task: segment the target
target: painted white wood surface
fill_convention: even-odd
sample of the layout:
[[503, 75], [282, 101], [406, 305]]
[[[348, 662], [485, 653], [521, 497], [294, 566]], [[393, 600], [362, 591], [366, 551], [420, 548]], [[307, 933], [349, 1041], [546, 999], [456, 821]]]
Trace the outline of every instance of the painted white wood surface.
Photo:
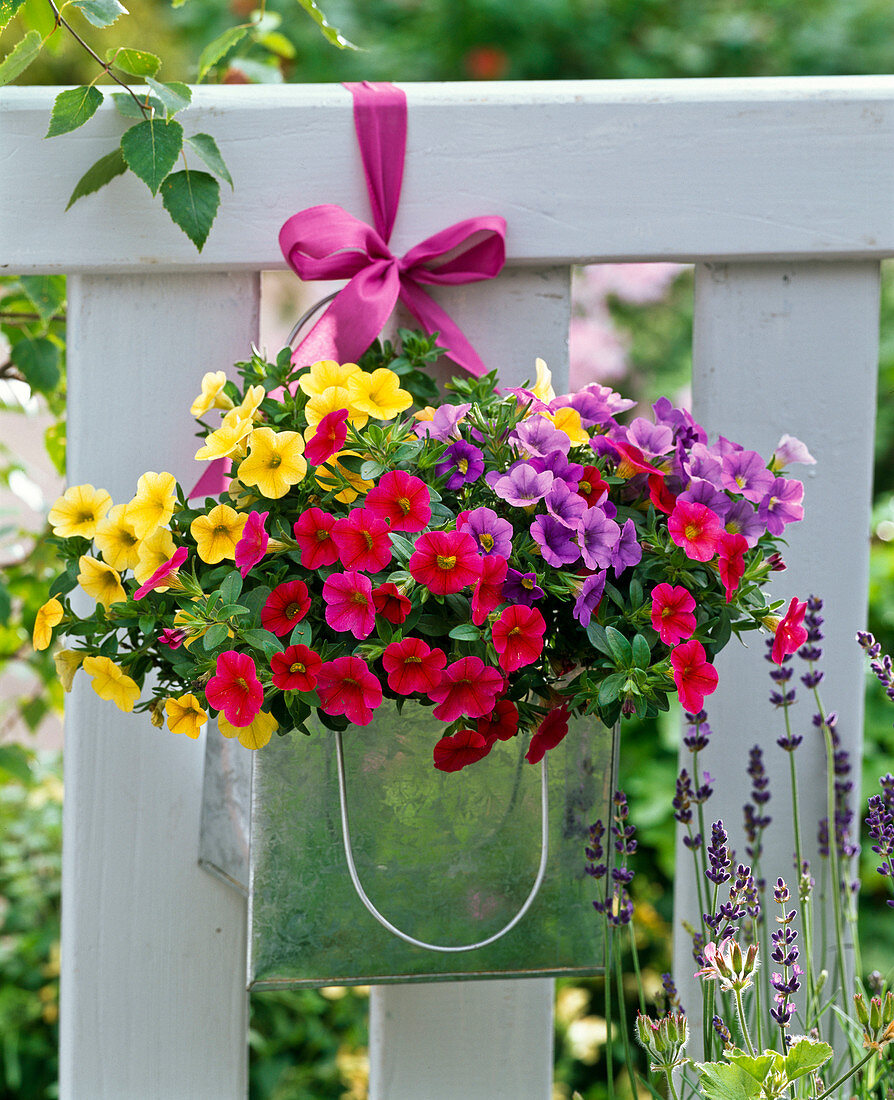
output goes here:
[[[693, 390], [694, 413], [714, 439], [719, 432], [769, 457], [784, 432], [804, 440], [818, 464], [791, 467], [788, 474], [805, 482], [805, 520], [786, 529], [788, 569], [773, 576], [772, 593], [787, 601], [816, 594], [824, 600], [823, 682], [819, 689], [826, 710], [839, 713], [838, 733], [854, 764], [855, 800], [859, 793], [863, 706], [863, 656], [853, 637], [866, 623], [872, 464], [878, 351], [879, 268], [877, 262], [826, 264], [700, 265], [696, 272]], [[734, 640], [718, 659], [719, 689], [705, 701], [714, 738], [699, 760], [715, 780], [715, 797], [706, 805], [708, 823], [722, 816], [733, 847], [745, 862], [742, 806], [749, 798], [748, 750], [760, 744], [771, 783], [771, 826], [765, 835], [763, 873], [769, 884], [782, 875], [796, 895], [787, 755], [775, 743], [784, 733], [783, 716], [767, 703], [772, 686], [763, 638], [756, 638], [745, 652]], [[797, 753], [801, 827], [805, 853], [818, 875], [817, 822], [825, 816], [825, 771], [822, 738], [810, 723], [816, 709], [812, 695], [797, 679], [808, 667], [795, 657], [793, 728], [805, 738]], [[694, 972], [689, 937], [679, 928], [682, 919], [698, 922], [691, 867], [692, 855], [680, 844], [675, 899], [675, 972], [683, 977]], [[683, 991], [683, 1005], [695, 1017], [702, 1003], [691, 980]], [[691, 769], [691, 754], [682, 750], [681, 765]], [[831, 951], [819, 964], [832, 967], [834, 956]]]
[[[508, 249], [512, 263], [546, 264], [578, 260], [854, 257], [894, 253], [894, 210], [889, 189], [894, 167], [894, 76], [866, 77], [407, 85], [409, 120], [406, 175], [392, 246], [398, 254], [457, 219], [484, 214], [503, 214], [509, 222]], [[193, 247], [130, 173], [62, 213], [75, 182], [93, 162], [117, 144], [125, 122], [108, 101], [76, 135], [44, 140], [54, 89], [24, 87], [0, 91], [0, 146], [5, 152], [0, 184], [0, 239], [5, 243], [3, 261], [19, 271], [132, 270], [196, 266]], [[339, 86], [217, 86], [196, 88], [194, 109], [181, 116], [188, 133], [207, 129], [217, 138], [236, 183], [235, 194], [224, 188], [222, 206], [201, 262], [224, 270], [281, 267], [276, 234], [287, 215], [322, 201], [336, 203], [366, 220], [369, 214], [357, 157], [349, 94]]]
[[[145, 716], [127, 716], [98, 698], [80, 676], [66, 713], [61, 1012], [61, 1100], [239, 1100], [246, 1092], [245, 900], [197, 866], [203, 744], [152, 728]], [[105, 487], [117, 503], [131, 498], [142, 471], [167, 469], [186, 481], [192, 476], [195, 442], [188, 408], [205, 370], [228, 369], [257, 335], [258, 281], [255, 275], [79, 276], [69, 281], [68, 384], [69, 481]]]

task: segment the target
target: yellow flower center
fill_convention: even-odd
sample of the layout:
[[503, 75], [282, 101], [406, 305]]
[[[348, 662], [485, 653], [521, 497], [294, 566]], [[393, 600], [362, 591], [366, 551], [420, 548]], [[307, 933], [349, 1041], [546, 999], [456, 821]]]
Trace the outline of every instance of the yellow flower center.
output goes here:
[[230, 527], [223, 525], [219, 525], [214, 528], [213, 533], [215, 537], [228, 537], [230, 534]]
[[411, 507], [410, 502], [408, 498], [404, 497], [398, 499], [397, 503], [400, 509], [404, 515], [409, 514]]
[[91, 523], [96, 521], [96, 515], [91, 511], [83, 511], [78, 513], [77, 522], [78, 524]]
[[461, 458], [458, 463], [458, 468], [463, 474], [467, 473], [469, 465], [468, 459]]
[[529, 591], [533, 591], [534, 584], [533, 580], [524, 576], [521, 581], [522, 586]]
[[421, 663], [422, 658], [417, 655], [410, 655], [405, 658], [405, 663]]
[[436, 556], [436, 563], [439, 569], [446, 571], [453, 570], [456, 566], [456, 556], [454, 555], [447, 557], [440, 555]]
[[285, 607], [285, 617], [289, 619], [298, 615], [301, 610], [300, 603], [294, 602]]
[[366, 543], [367, 549], [371, 549], [373, 545], [372, 537], [368, 531], [363, 531], [363, 535]]
[[269, 469], [276, 469], [282, 464], [282, 460], [281, 456], [277, 455], [272, 455], [269, 460], [268, 465]]
[[688, 524], [684, 529], [684, 536], [686, 539], [691, 541], [696, 539], [701, 534], [701, 528], [696, 524]]
[[588, 495], [592, 490], [592, 486], [590, 482], [584, 480], [579, 483], [578, 491], [579, 495]]
[[488, 550], [492, 549], [494, 545], [494, 541], [493, 536], [488, 533], [483, 533], [479, 539], [480, 544], [483, 549]]
[[296, 661], [290, 667], [290, 673], [303, 673], [306, 671], [306, 667], [303, 663]]
[[238, 677], [235, 682], [236, 686], [237, 686], [243, 690], [248, 691], [248, 684], [244, 678]]
[[353, 594], [351, 598], [351, 601], [357, 604], [364, 605], [367, 603], [366, 597], [363, 593], [358, 591]]

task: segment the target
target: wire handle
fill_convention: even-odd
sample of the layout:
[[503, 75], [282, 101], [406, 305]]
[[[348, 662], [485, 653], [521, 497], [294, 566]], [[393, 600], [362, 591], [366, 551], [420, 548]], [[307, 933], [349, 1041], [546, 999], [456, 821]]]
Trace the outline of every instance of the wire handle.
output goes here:
[[444, 953], [454, 953], [474, 950], [489, 945], [502, 937], [518, 924], [530, 907], [538, 893], [544, 878], [548, 857], [548, 809], [547, 756], [542, 757], [541, 765], [541, 851], [539, 868], [533, 885], [524, 903], [514, 917], [501, 929], [487, 938], [475, 943], [459, 946], [438, 945], [419, 940], [400, 930], [383, 916], [369, 898], [359, 878], [353, 856], [347, 807], [347, 797], [342, 736], [341, 731], [336, 731], [337, 766], [343, 842], [351, 881], [363, 905], [380, 925], [409, 944], [429, 950]]

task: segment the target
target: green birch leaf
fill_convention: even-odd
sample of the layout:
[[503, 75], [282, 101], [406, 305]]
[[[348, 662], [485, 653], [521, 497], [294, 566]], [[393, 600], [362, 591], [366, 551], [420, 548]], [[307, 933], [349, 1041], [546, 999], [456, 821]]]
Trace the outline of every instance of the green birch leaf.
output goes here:
[[247, 34], [247, 29], [243, 27], [230, 27], [216, 38], [203, 49], [199, 57], [197, 81], [199, 84], [211, 69], [219, 63]]
[[127, 166], [120, 146], [116, 148], [93, 164], [84, 174], [76, 185], [66, 207], [66, 211], [78, 199], [96, 191], [127, 170]]
[[11, 20], [25, 1], [26, 0], [0, 0], [0, 30], [2, 30]]
[[0, 86], [4, 86], [16, 78], [32, 63], [39, 53], [42, 45], [42, 40], [39, 32], [31, 29], [24, 36], [0, 63]]
[[103, 94], [92, 85], [64, 90], [55, 98], [48, 130], [45, 136], [48, 138], [73, 131], [88, 121], [103, 102]]
[[139, 49], [122, 47], [114, 47], [106, 51], [106, 61], [110, 64], [124, 72], [137, 77], [150, 77], [156, 74], [161, 65], [161, 59], [153, 53]]
[[65, 281], [64, 276], [23, 276], [19, 280], [24, 290], [40, 317], [42, 323], [46, 327], [55, 314], [61, 309], [65, 301]]
[[340, 49], [348, 49], [357, 50], [356, 46], [344, 37], [335, 27], [330, 24], [317, 4], [314, 0], [297, 0], [298, 3], [317, 25], [325, 38], [333, 45]]
[[296, 54], [296, 50], [291, 41], [278, 31], [272, 31], [259, 38], [259, 44], [277, 56], [289, 60], [295, 59]]
[[163, 205], [173, 220], [183, 231], [200, 252], [206, 240], [217, 211], [220, 199], [220, 188], [213, 176], [203, 172], [185, 170], [169, 175], [161, 187]]
[[153, 118], [137, 123], [126, 130], [121, 139], [121, 149], [128, 166], [149, 188], [152, 194], [156, 194], [176, 162], [183, 145], [183, 127], [175, 121], [165, 121]]
[[59, 382], [61, 375], [59, 366], [60, 360], [60, 349], [54, 342], [44, 337], [32, 338], [26, 336], [22, 340], [18, 341], [10, 352], [10, 359], [19, 370], [32, 390], [51, 392]]
[[112, 24], [123, 14], [128, 14], [127, 9], [117, 0], [72, 0], [72, 6], [78, 9], [90, 23], [97, 27], [106, 27]]
[[156, 94], [164, 105], [168, 120], [189, 106], [193, 94], [187, 85], [179, 82], [162, 83], [147, 75], [146, 83]]
[[138, 95], [140, 102], [146, 107], [147, 112], [142, 111], [129, 93], [111, 93], [116, 108], [121, 115], [126, 118], [145, 119], [149, 110], [160, 116], [165, 115], [165, 106], [157, 97], [147, 95], [143, 97]]
[[219, 149], [213, 137], [209, 134], [201, 133], [185, 138], [186, 142], [197, 154], [211, 171], [225, 180], [233, 189], [233, 181], [220, 153]]

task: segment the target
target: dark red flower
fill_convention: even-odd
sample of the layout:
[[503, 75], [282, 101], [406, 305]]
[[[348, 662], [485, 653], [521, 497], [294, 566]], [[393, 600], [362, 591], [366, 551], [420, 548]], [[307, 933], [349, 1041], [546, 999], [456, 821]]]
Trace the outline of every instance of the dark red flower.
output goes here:
[[387, 673], [388, 686], [393, 691], [402, 695], [409, 695], [418, 692], [429, 693], [441, 683], [446, 656], [441, 649], [432, 649], [421, 639], [410, 637], [397, 642], [393, 642], [386, 646], [382, 656], [382, 663]]
[[311, 606], [308, 590], [303, 581], [295, 580], [282, 583], [272, 590], [261, 611], [261, 620], [263, 628], [278, 636], [286, 635], [305, 617]]
[[773, 661], [778, 664], [782, 664], [785, 656], [792, 654], [807, 641], [808, 633], [802, 624], [807, 610], [807, 602], [799, 602], [794, 596], [785, 615], [776, 629], [771, 655]]
[[320, 707], [326, 713], [332, 715], [344, 715], [352, 724], [365, 726], [371, 722], [374, 710], [381, 704], [382, 698], [381, 684], [369, 669], [365, 661], [360, 656], [345, 656], [323, 664], [318, 668], [316, 689], [320, 699]]
[[370, 509], [381, 519], [389, 523], [391, 530], [410, 532], [423, 531], [427, 526], [431, 517], [430, 491], [423, 480], [402, 470], [393, 470], [385, 473], [374, 488], [366, 496], [366, 507]]
[[479, 579], [482, 567], [474, 537], [467, 532], [444, 531], [422, 533], [416, 540], [414, 552], [409, 559], [408, 569], [416, 582], [425, 585], [436, 595], [456, 593]]
[[586, 501], [588, 507], [594, 507], [603, 503], [608, 497], [610, 486], [603, 478], [598, 468], [589, 464], [584, 467], [576, 492]]
[[657, 509], [669, 515], [673, 512], [677, 498], [667, 487], [665, 476], [659, 473], [653, 473], [648, 476], [647, 481], [650, 500]]
[[748, 548], [747, 540], [742, 534], [725, 532], [720, 539], [718, 554], [718, 563], [720, 578], [725, 587], [727, 604], [731, 601], [745, 570], [744, 554]]
[[511, 672], [530, 664], [537, 660], [543, 649], [543, 637], [546, 627], [545, 620], [538, 609], [522, 605], [514, 604], [506, 608], [494, 624], [492, 630], [493, 644], [499, 656], [499, 665], [505, 672]]
[[433, 747], [434, 767], [447, 773], [457, 771], [483, 758], [490, 752], [493, 742], [489, 742], [476, 730], [464, 729], [451, 736], [445, 736]]
[[265, 528], [265, 522], [270, 512], [259, 513], [253, 510], [249, 515], [243, 529], [242, 535], [234, 550], [235, 564], [244, 579], [255, 564], [262, 560], [267, 550], [269, 538]]
[[336, 517], [315, 507], [308, 510], [301, 514], [293, 526], [293, 532], [301, 553], [301, 565], [310, 570], [315, 570], [322, 566], [334, 564], [338, 559], [338, 549], [330, 534], [336, 521]]
[[408, 597], [402, 594], [393, 582], [386, 582], [371, 590], [376, 614], [380, 614], [390, 623], [394, 625], [400, 625], [406, 620], [412, 608], [412, 604]]
[[432, 711], [435, 717], [444, 722], [451, 722], [462, 715], [472, 718], [478, 718], [490, 712], [503, 689], [503, 677], [497, 669], [485, 665], [481, 659], [475, 656], [469, 656], [456, 661], [445, 669], [441, 683], [427, 694], [437, 704]]
[[534, 764], [540, 762], [547, 751], [557, 746], [568, 733], [568, 711], [567, 704], [563, 704], [550, 712], [544, 717], [532, 738], [525, 758], [529, 763]]
[[348, 409], [337, 409], [325, 415], [319, 422], [313, 436], [306, 442], [304, 456], [308, 463], [315, 466], [321, 465], [342, 449], [347, 437], [347, 431]]
[[473, 625], [481, 626], [492, 611], [505, 601], [503, 594], [503, 585], [507, 575], [508, 567], [507, 559], [495, 554], [481, 558], [481, 574], [474, 587], [471, 603]]
[[275, 686], [283, 690], [312, 691], [316, 685], [316, 675], [322, 663], [321, 657], [313, 650], [302, 644], [288, 646], [283, 652], [274, 654], [271, 660], [272, 681]]
[[262, 686], [257, 677], [255, 664], [251, 657], [231, 650], [217, 655], [216, 674], [207, 683], [205, 693], [208, 703], [217, 710], [222, 711], [232, 726], [241, 727], [249, 726], [259, 712], [264, 698]]
[[476, 726], [477, 732], [481, 733], [489, 743], [499, 740], [508, 740], [517, 734], [519, 717], [517, 708], [511, 700], [501, 699], [496, 702], [493, 712], [478, 719]]

